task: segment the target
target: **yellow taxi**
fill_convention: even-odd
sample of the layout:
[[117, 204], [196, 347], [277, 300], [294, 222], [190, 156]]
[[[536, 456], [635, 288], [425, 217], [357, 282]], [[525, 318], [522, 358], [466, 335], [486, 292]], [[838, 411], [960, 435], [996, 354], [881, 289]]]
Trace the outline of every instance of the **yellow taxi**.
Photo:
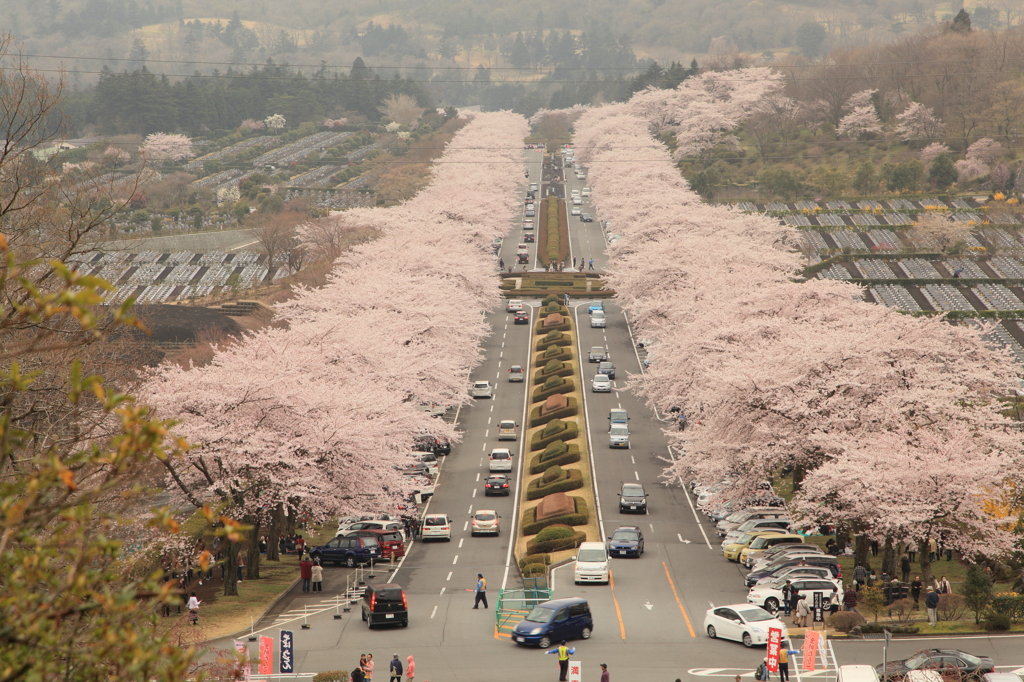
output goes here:
[[742, 551], [748, 548], [751, 543], [758, 537], [765, 535], [776, 535], [781, 533], [777, 530], [771, 531], [761, 531], [741, 534], [735, 541], [728, 544], [723, 547], [723, 554], [726, 559], [730, 561], [739, 562]]

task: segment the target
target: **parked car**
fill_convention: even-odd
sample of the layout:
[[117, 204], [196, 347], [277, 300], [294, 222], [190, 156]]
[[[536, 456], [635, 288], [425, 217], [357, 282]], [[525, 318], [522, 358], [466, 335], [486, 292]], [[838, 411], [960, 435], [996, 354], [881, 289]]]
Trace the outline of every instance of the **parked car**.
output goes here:
[[346, 537], [372, 537], [376, 539], [381, 549], [381, 557], [385, 559], [398, 559], [405, 556], [404, 536], [396, 530], [374, 529], [363, 529], [349, 533]]
[[608, 552], [603, 542], [581, 542], [575, 557], [574, 578], [574, 584], [593, 582], [607, 584], [610, 580], [610, 574]]
[[778, 565], [792, 559], [796, 560], [807, 557], [822, 557], [829, 558], [831, 555], [826, 554], [819, 546], [804, 548], [798, 545], [792, 545], [778, 550], [767, 556], [762, 557], [756, 560], [751, 568], [752, 571], [760, 571], [772, 565]]
[[613, 448], [630, 448], [629, 438], [630, 434], [628, 427], [623, 424], [612, 424], [609, 430], [609, 445]]
[[827, 611], [833, 600], [839, 600], [842, 595], [842, 581], [813, 578], [781, 578], [772, 583], [755, 585], [748, 591], [747, 602], [761, 606], [774, 614], [784, 602], [782, 590], [786, 580], [790, 580], [793, 587], [800, 595], [808, 600], [808, 605], [813, 605], [814, 595], [817, 591], [822, 593], [823, 605]]
[[592, 633], [594, 624], [587, 600], [582, 598], [567, 598], [540, 603], [534, 607], [524, 620], [516, 625], [512, 634], [512, 640], [519, 645], [537, 646], [543, 649], [549, 648], [553, 642], [580, 638], [589, 639]]
[[618, 494], [620, 498], [619, 503], [619, 513], [634, 512], [646, 514], [648, 510], [647, 505], [647, 495], [642, 485], [638, 483], [624, 483], [621, 488]]
[[594, 311], [590, 317], [590, 324], [591, 328], [605, 328], [607, 325], [607, 320], [604, 311]]
[[799, 578], [831, 580], [833, 576], [832, 572], [828, 567], [816, 566], [805, 566], [801, 567], [787, 567], [779, 570], [769, 576], [759, 579], [756, 584], [751, 587], [774, 583], [777, 580], [793, 580]]
[[485, 481], [484, 491], [486, 496], [493, 495], [502, 495], [506, 496], [510, 495], [510, 489], [509, 480], [507, 476], [503, 474], [490, 474]]
[[745, 582], [748, 587], [753, 586], [761, 579], [770, 575], [780, 568], [792, 566], [811, 566], [828, 567], [832, 572], [834, 578], [842, 578], [841, 569], [836, 558], [828, 555], [821, 554], [819, 555], [809, 555], [798, 558], [782, 557], [778, 561], [774, 562], [764, 569], [752, 571], [746, 575]]
[[494, 510], [478, 510], [472, 515], [471, 522], [471, 536], [482, 534], [492, 534], [496, 536], [500, 535], [500, 518]]
[[512, 462], [513, 456], [509, 449], [503, 448], [498, 448], [491, 451], [489, 458], [489, 471], [493, 472], [500, 471], [512, 472]]
[[910, 671], [923, 670], [939, 670], [950, 668], [958, 672], [958, 677], [964, 677], [978, 679], [985, 674], [994, 672], [994, 661], [987, 656], [981, 657], [955, 649], [925, 649], [903, 660], [890, 661], [886, 667], [876, 665], [876, 671], [883, 681], [904, 678]]
[[588, 357], [589, 362], [601, 362], [608, 361], [609, 357], [608, 352], [604, 347], [595, 346], [590, 349]]
[[777, 628], [781, 630], [783, 643], [789, 639], [787, 626], [772, 614], [762, 608], [748, 604], [736, 604], [708, 609], [704, 622], [704, 629], [711, 638], [719, 638], [739, 641], [748, 647], [760, 644], [767, 644], [769, 628]]
[[400, 521], [379, 519], [372, 519], [354, 522], [348, 521], [342, 521], [339, 525], [337, 532], [337, 536], [347, 536], [357, 531], [364, 530], [387, 530], [401, 533], [404, 540], [404, 523]]
[[470, 391], [471, 398], [493, 398], [493, 390], [491, 385], [486, 381], [475, 381]]
[[744, 534], [768, 530], [783, 531], [788, 530], [791, 520], [788, 518], [776, 518], [752, 519], [745, 522], [738, 528], [727, 533], [721, 545], [723, 549], [729, 544], [733, 542], [740, 536]]
[[612, 383], [610, 379], [607, 375], [597, 374], [592, 381], [592, 392], [611, 392], [612, 388]]
[[367, 625], [368, 629], [372, 629], [376, 625], [387, 625], [396, 624], [406, 628], [409, 621], [407, 596], [401, 586], [394, 583], [383, 583], [385, 584], [369, 585], [365, 589], [361, 605], [362, 619]]
[[443, 514], [428, 514], [423, 520], [420, 531], [420, 535], [423, 540], [432, 539], [443, 539], [447, 541], [451, 541], [451, 523], [450, 519], [447, 515]]
[[638, 557], [644, 553], [644, 540], [642, 530], [637, 526], [619, 526], [608, 539], [609, 554], [612, 556], [634, 556]]
[[744, 550], [740, 554], [739, 561], [748, 568], [752, 567], [756, 560], [762, 556], [766, 550], [779, 545], [790, 545], [803, 544], [804, 537], [797, 534], [780, 534], [782, 535], [764, 536], [757, 538]]
[[525, 311], [517, 311], [514, 315], [514, 319], [513, 317], [514, 324], [529, 324], [529, 314]]
[[742, 534], [731, 542], [723, 546], [723, 555], [727, 560], [739, 563], [741, 552], [745, 549], [758, 537], [762, 535], [769, 534], [776, 535], [781, 534], [776, 530], [771, 530], [766, 529], [759, 531], [754, 531]]
[[442, 437], [437, 437], [429, 434], [425, 434], [416, 437], [414, 441], [417, 450], [423, 452], [430, 451], [438, 455], [446, 455], [451, 453], [451, 445], [449, 439]]
[[524, 380], [525, 372], [522, 366], [514, 365], [508, 370], [509, 374], [509, 382], [523, 382]]
[[314, 547], [310, 552], [310, 556], [315, 560], [319, 559], [321, 563], [331, 562], [337, 565], [344, 564], [350, 568], [360, 564], [365, 564], [382, 557], [380, 545], [374, 537], [349, 537], [337, 536], [323, 545]]
[[610, 362], [602, 362], [598, 364], [597, 373], [606, 375], [610, 379], [614, 380], [616, 373], [614, 364]]
[[764, 518], [777, 518], [786, 514], [785, 512], [778, 509], [770, 508], [746, 507], [737, 511], [733, 512], [724, 519], [717, 522], [716, 527], [716, 531], [719, 536], [723, 537], [730, 531], [736, 529], [749, 520]]

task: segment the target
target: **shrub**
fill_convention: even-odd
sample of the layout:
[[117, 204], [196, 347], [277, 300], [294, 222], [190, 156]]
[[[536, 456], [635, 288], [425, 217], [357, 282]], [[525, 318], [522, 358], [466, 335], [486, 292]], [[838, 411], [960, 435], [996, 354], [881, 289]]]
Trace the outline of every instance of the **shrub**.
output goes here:
[[959, 620], [963, 616], [967, 609], [967, 605], [963, 596], [954, 593], [940, 595], [939, 602], [937, 609], [938, 620], [949, 621]]
[[524, 577], [528, 577], [538, 575], [545, 575], [547, 572], [547, 568], [544, 564], [536, 563], [531, 563], [522, 567], [521, 572]]
[[[544, 477], [531, 481], [528, 485], [526, 496], [528, 500], [535, 500], [557, 492], [566, 492], [582, 488], [584, 484], [582, 470], [574, 469], [562, 470], [559, 465], [553, 465], [545, 471]], [[553, 470], [557, 470], [555, 474], [555, 478], [549, 481], [544, 480]]]
[[349, 682], [349, 671], [335, 670], [333, 671], [324, 671], [313, 675], [312, 682]]
[[544, 326], [544, 319], [542, 318], [536, 322], [535, 331], [537, 334], [547, 332], [550, 330], [557, 330], [565, 332], [571, 330], [571, 319], [572, 318], [565, 316], [560, 324], [552, 326]]
[[572, 365], [567, 363], [562, 363], [562, 367], [551, 373], [545, 373], [546, 366], [534, 373], [533, 384], [540, 384], [546, 382], [551, 376], [570, 377], [574, 375], [575, 371]]
[[917, 634], [919, 630], [918, 626], [906, 625], [898, 625], [879, 623], [864, 623], [851, 629], [850, 634], [878, 634], [886, 630], [894, 634]]
[[532, 553], [535, 552], [553, 552], [562, 551], [568, 549], [574, 549], [587, 540], [587, 534], [581, 531], [576, 533], [571, 537], [539, 542], [533, 539], [527, 543], [527, 551]]
[[1015, 623], [1024, 618], [1024, 595], [1019, 595], [1015, 593], [998, 593], [993, 597], [991, 606], [994, 611], [1005, 614]]
[[556, 524], [546, 527], [538, 533], [534, 539], [536, 541], [542, 541], [572, 537], [576, 533], [573, 529], [567, 525]]
[[572, 348], [560, 346], [549, 346], [546, 350], [538, 354], [535, 365], [540, 366], [546, 364], [549, 360], [554, 359], [569, 363], [573, 358]]
[[1009, 615], [991, 609], [986, 611], [981, 622], [986, 631], [1005, 631], [1011, 629], [1011, 620]]
[[[542, 530], [553, 525], [564, 525], [573, 526], [586, 525], [589, 521], [589, 513], [586, 501], [580, 497], [572, 497], [575, 507], [575, 512], [542, 521], [535, 521], [535, 506], [523, 511], [521, 532], [526, 536], [537, 534]], [[535, 550], [541, 552], [556, 551], [548, 549]], [[530, 554], [535, 551], [528, 549]]]
[[859, 593], [858, 605], [869, 614], [873, 616], [875, 624], [877, 623], [879, 614], [885, 609], [885, 600], [883, 592], [877, 585], [866, 587]]
[[897, 622], [908, 622], [911, 618], [914, 607], [913, 599], [906, 598], [893, 601], [885, 610], [889, 618]]
[[545, 350], [551, 346], [568, 346], [572, 344], [572, 340], [570, 336], [556, 329], [545, 335], [543, 339], [537, 343], [536, 350], [541, 351]]
[[[578, 437], [578, 425], [574, 422], [566, 422], [559, 419], [554, 419], [548, 423], [544, 430], [535, 433], [531, 439], [530, 448], [531, 452], [545, 449], [551, 443], [557, 440], [568, 441]], [[554, 430], [550, 430], [552, 425], [558, 425]]]
[[553, 359], [546, 363], [542, 371], [544, 375], [549, 375], [558, 371], [564, 367], [564, 363], [559, 360]]
[[540, 480], [544, 486], [556, 481], [564, 476], [564, 470], [558, 465], [551, 465], [544, 473]]
[[531, 428], [547, 423], [554, 419], [562, 419], [577, 415], [579, 412], [577, 398], [570, 396], [566, 407], [551, 412], [545, 415], [539, 414], [543, 405], [538, 405], [533, 408], [530, 413], [529, 424]]
[[827, 626], [841, 632], [849, 632], [854, 626], [865, 624], [865, 620], [858, 612], [852, 612], [840, 611], [827, 617], [826, 622]]
[[545, 400], [552, 395], [559, 394], [572, 393], [575, 389], [575, 385], [572, 379], [565, 379], [562, 377], [553, 377], [553, 379], [560, 380], [550, 387], [546, 381], [545, 385], [534, 390], [532, 394], [532, 402], [540, 402]]
[[972, 564], [968, 569], [965, 581], [962, 587], [966, 606], [974, 612], [976, 625], [981, 622], [981, 615], [988, 607], [992, 599], [993, 593], [992, 579], [984, 568], [977, 564]]
[[530, 564], [550, 565], [551, 561], [551, 558], [549, 554], [533, 554], [524, 556], [519, 562], [521, 569]]
[[554, 464], [562, 466], [580, 461], [581, 457], [579, 446], [575, 444], [567, 444], [562, 441], [556, 441], [547, 447], [557, 444], [567, 446], [565, 450], [562, 450], [557, 454], [548, 455], [549, 450], [545, 449], [541, 454], [536, 455], [531, 459], [529, 471], [531, 475], [540, 473], [547, 470], [547, 468]]

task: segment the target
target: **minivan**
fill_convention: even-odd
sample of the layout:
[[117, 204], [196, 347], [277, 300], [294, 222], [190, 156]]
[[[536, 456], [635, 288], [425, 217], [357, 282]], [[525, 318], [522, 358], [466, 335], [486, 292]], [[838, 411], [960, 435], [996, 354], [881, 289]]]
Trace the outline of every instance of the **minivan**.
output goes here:
[[451, 541], [451, 519], [445, 514], [428, 514], [423, 520], [420, 533], [421, 537], [424, 541], [429, 538], [436, 538], [443, 539], [447, 541]]
[[517, 624], [512, 633], [512, 640], [518, 644], [530, 646], [538, 646], [543, 649], [549, 648], [553, 643], [578, 638], [589, 639], [593, 629], [593, 621], [587, 600], [582, 598], [566, 598], [541, 603], [534, 607], [524, 620]]
[[629, 430], [625, 425], [619, 424], [613, 424], [609, 431], [610, 447], [615, 448], [629, 448]]
[[403, 535], [397, 530], [373, 529], [364, 529], [349, 533], [346, 537], [371, 537], [375, 538], [380, 546], [381, 556], [385, 559], [398, 559], [405, 556], [405, 548]]
[[604, 543], [598, 542], [582, 542], [575, 558], [574, 583], [578, 585], [582, 582], [594, 582], [607, 584], [610, 578], [607, 551]]
[[390, 624], [399, 624], [403, 627], [408, 627], [408, 606], [406, 594], [400, 585], [393, 583], [370, 585], [365, 589], [361, 606], [362, 619], [367, 625], [368, 629], [372, 629], [375, 625]]
[[315, 547], [311, 550], [310, 555], [314, 560], [320, 559], [321, 563], [332, 562], [336, 565], [344, 564], [349, 567], [354, 567], [358, 564], [365, 564], [382, 557], [379, 544], [375, 537], [348, 537], [338, 536], [323, 545]]

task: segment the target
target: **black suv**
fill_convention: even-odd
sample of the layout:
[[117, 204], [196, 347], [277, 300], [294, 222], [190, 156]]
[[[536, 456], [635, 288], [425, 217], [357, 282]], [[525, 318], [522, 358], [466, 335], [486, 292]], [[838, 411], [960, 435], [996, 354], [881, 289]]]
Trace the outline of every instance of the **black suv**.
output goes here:
[[619, 504], [619, 513], [634, 512], [647, 514], [647, 495], [642, 485], [637, 483], [624, 483], [619, 494], [620, 499]]
[[448, 455], [451, 451], [451, 446], [450, 441], [446, 438], [425, 434], [415, 438], [416, 450], [422, 452], [433, 452], [438, 455]]
[[375, 625], [384, 625], [399, 624], [403, 627], [408, 626], [408, 607], [406, 595], [401, 585], [391, 583], [366, 586], [361, 606], [362, 619], [367, 625], [368, 629], [372, 629]]
[[358, 564], [365, 564], [382, 558], [381, 549], [376, 537], [348, 537], [338, 536], [323, 545], [314, 547], [310, 552], [312, 558], [321, 560], [321, 563], [332, 562], [338, 565], [343, 563], [349, 567], [354, 567]]

